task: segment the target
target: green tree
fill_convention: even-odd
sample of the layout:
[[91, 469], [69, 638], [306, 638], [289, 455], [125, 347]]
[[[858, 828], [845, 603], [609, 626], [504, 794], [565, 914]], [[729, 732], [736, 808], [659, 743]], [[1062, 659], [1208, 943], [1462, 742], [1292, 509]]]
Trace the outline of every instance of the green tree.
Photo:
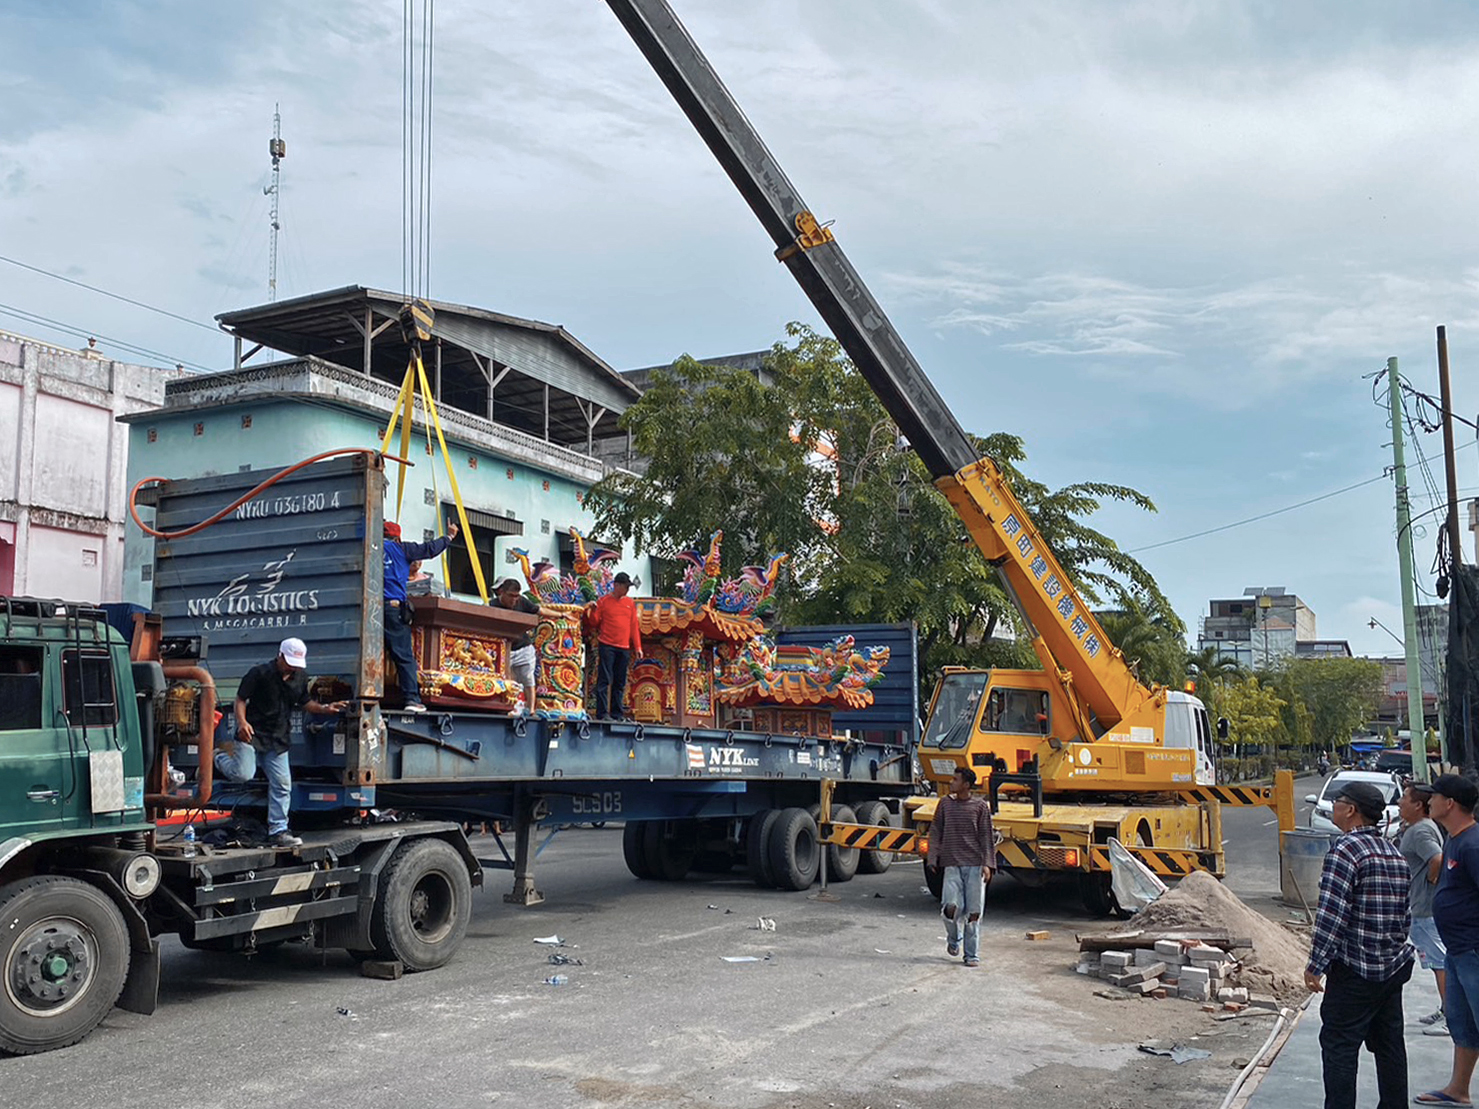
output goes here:
[[1154, 612], [1152, 605], [1133, 595], [1125, 599], [1125, 607], [1115, 611], [1101, 612], [1098, 618], [1108, 637], [1122, 652], [1126, 660], [1144, 681], [1179, 688], [1187, 677], [1184, 626], [1174, 613]]
[[1245, 676], [1237, 660], [1222, 654], [1216, 646], [1208, 646], [1196, 652], [1187, 654], [1185, 660], [1186, 673], [1195, 681], [1197, 694], [1202, 700], [1210, 705], [1209, 698], [1214, 696], [1214, 687]]
[[1383, 688], [1380, 664], [1372, 660], [1347, 658], [1294, 658], [1286, 661], [1278, 672], [1277, 681], [1291, 707], [1286, 714], [1293, 742], [1319, 750], [1334, 750], [1348, 743], [1353, 732], [1374, 716], [1382, 696]]
[[1249, 745], [1275, 749], [1285, 735], [1284, 711], [1287, 705], [1276, 690], [1250, 675], [1217, 687], [1216, 706], [1217, 712], [1228, 719], [1230, 738], [1236, 745], [1243, 777], [1253, 776], [1247, 772], [1249, 760], [1245, 756]]
[[[622, 417], [636, 452], [647, 460], [645, 474], [612, 474], [592, 488], [589, 502], [602, 533], [619, 532], [653, 555], [673, 555], [723, 528], [726, 573], [776, 550], [790, 553], [789, 582], [779, 595], [781, 618], [788, 623], [916, 621], [920, 631], [923, 683], [928, 687], [944, 664], [1036, 666], [1029, 649], [992, 637], [1002, 622], [1017, 624], [1009, 599], [915, 454], [901, 445], [899, 431], [835, 341], [794, 323], [767, 359], [769, 385], [749, 371], [703, 365], [686, 356], [654, 376], [648, 391]], [[1109, 601], [1179, 633], [1180, 623], [1148, 570], [1085, 520], [1106, 501], [1123, 501], [1154, 512], [1150, 499], [1130, 488], [1101, 482], [1076, 483], [1054, 490], [1023, 475], [1024, 447], [1019, 437], [998, 433], [975, 441], [1001, 468], [1073, 583], [1089, 602]]]

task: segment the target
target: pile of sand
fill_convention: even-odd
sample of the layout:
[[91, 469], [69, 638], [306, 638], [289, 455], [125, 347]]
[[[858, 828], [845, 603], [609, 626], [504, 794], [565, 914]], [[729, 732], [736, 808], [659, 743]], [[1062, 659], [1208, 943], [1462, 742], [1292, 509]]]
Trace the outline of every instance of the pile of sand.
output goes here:
[[1255, 992], [1272, 994], [1284, 1002], [1301, 1002], [1308, 994], [1302, 979], [1308, 956], [1308, 942], [1247, 906], [1210, 873], [1196, 870], [1126, 923], [1119, 932], [1173, 930], [1225, 932], [1231, 937], [1251, 939], [1253, 947], [1232, 952], [1240, 961], [1239, 982]]

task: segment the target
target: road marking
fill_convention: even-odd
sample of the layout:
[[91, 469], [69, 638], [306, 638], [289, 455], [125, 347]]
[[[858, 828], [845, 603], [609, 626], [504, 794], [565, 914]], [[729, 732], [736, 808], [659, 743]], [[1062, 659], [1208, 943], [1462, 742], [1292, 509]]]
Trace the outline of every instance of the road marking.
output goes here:
[[1263, 826], [1267, 827], [1272, 826], [1278, 823], [1277, 817], [1275, 819], [1264, 822]]

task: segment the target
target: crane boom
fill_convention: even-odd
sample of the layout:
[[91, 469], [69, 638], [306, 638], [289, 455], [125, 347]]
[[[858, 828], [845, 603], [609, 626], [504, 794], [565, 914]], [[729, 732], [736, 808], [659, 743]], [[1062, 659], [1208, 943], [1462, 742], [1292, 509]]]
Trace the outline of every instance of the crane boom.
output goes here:
[[1127, 722], [1139, 727], [1141, 709], [1164, 700], [1140, 682], [1121, 654], [1107, 639], [996, 467], [979, 453], [831, 234], [814, 216], [666, 0], [606, 0], [776, 244], [776, 256], [783, 261], [961, 517], [984, 556], [997, 568], [1033, 634], [1033, 643], [1046, 668], [1057, 673], [1096, 718], [1099, 732]]
[[975, 462], [980, 455], [826, 227], [820, 227], [796, 189], [665, 0], [608, 0], [609, 5], [776, 244], [778, 254], [934, 477], [951, 475]]

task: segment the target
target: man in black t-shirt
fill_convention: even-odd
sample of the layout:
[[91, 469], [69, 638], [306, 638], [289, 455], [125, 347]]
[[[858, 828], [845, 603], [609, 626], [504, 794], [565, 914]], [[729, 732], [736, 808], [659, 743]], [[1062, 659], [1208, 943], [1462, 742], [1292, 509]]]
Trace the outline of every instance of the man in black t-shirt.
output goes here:
[[290, 728], [292, 711], [299, 708], [318, 714], [335, 714], [343, 711], [347, 703], [342, 701], [322, 704], [310, 698], [306, 673], [306, 646], [301, 639], [289, 638], [282, 641], [276, 659], [250, 669], [240, 682], [235, 703], [236, 735], [238, 742], [250, 743], [258, 762], [262, 763], [268, 782], [268, 842], [274, 847], [297, 847], [303, 842], [287, 829], [292, 783], [288, 754], [291, 743]]
[[[529, 714], [534, 713], [536, 694], [536, 665], [537, 659], [531, 630], [510, 643], [509, 669], [511, 677], [523, 686], [524, 711]], [[539, 606], [523, 595], [516, 579], [508, 578], [497, 586], [494, 598], [498, 606], [515, 611], [537, 615], [540, 611]]]
[[1458, 774], [1442, 774], [1430, 784], [1429, 814], [1449, 835], [1443, 850], [1441, 871], [1433, 903], [1433, 917], [1446, 949], [1445, 1010], [1454, 1047], [1452, 1070], [1448, 1084], [1440, 1089], [1415, 1096], [1417, 1104], [1470, 1105], [1469, 1087], [1479, 1054], [1479, 837], [1474, 816], [1475, 803], [1479, 801], [1479, 785]]

